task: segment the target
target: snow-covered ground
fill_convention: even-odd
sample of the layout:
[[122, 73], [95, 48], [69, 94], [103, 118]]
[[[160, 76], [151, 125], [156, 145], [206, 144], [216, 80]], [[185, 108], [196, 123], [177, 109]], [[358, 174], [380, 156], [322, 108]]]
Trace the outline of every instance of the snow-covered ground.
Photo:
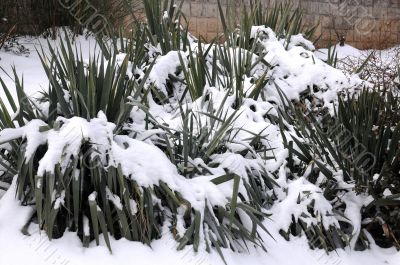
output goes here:
[[[62, 38], [58, 38], [55, 40], [32, 37], [19, 37], [17, 40], [19, 45], [23, 45], [28, 51], [20, 55], [15, 48], [5, 53], [4, 48], [0, 53], [0, 77], [4, 80], [7, 87], [11, 88], [15, 87], [14, 82], [9, 76], [13, 77], [12, 71], [13, 66], [24, 80], [25, 91], [30, 97], [36, 93], [47, 89], [49, 83], [46, 75], [44, 71], [37, 51], [41, 52], [41, 50], [48, 51], [48, 43], [52, 46], [57, 46]], [[85, 58], [89, 57], [89, 54], [93, 54], [98, 47], [96, 49], [96, 41], [92, 38], [86, 38], [82, 36], [79, 36], [75, 38], [77, 46], [81, 47], [82, 54]], [[4, 92], [1, 88], [0, 93], [0, 97], [4, 98]], [[14, 96], [16, 95], [15, 90], [11, 90]]]
[[[190, 246], [181, 251], [176, 251], [177, 243], [169, 234], [165, 234], [162, 239], [152, 242], [151, 247], [138, 243], [125, 240], [112, 240], [113, 254], [110, 254], [104, 242], [99, 247], [93, 244], [88, 248], [84, 248], [75, 233], [67, 233], [60, 239], [49, 241], [46, 235], [37, 231], [37, 227], [31, 227], [30, 236], [22, 235], [21, 228], [26, 224], [33, 208], [20, 206], [20, 202], [15, 199], [15, 182], [8, 191], [0, 200], [0, 265], [18, 265], [22, 264], [39, 265], [45, 264], [80, 265], [138, 264], [145, 265], [165, 264], [215, 265], [224, 264], [215, 250], [211, 254], [203, 252], [195, 254]], [[333, 251], [329, 255], [322, 250], [310, 250], [307, 239], [294, 237], [288, 242], [277, 232], [282, 225], [279, 213], [268, 220], [263, 223], [272, 234], [273, 238], [261, 231], [261, 236], [265, 243], [266, 252], [259, 249], [250, 249], [248, 253], [235, 253], [229, 250], [223, 250], [226, 261], [230, 265], [254, 264], [283, 265], [323, 265], [395, 265], [400, 264], [400, 253], [393, 249], [381, 249], [373, 245], [370, 250], [359, 252], [350, 249]], [[27, 94], [32, 95], [48, 86], [48, 82], [35, 49], [41, 43], [44, 50], [48, 49], [45, 40], [26, 38], [19, 40], [32, 52], [28, 55], [18, 55], [8, 52], [0, 51], [0, 66], [10, 73], [14, 65], [19, 74], [23, 76]], [[291, 84], [307, 83], [311, 77], [308, 72], [302, 72], [300, 67], [305, 64], [315, 65], [311, 55], [295, 48], [283, 57], [277, 56], [269, 60], [280, 60], [279, 64], [285, 66], [284, 62], [296, 57], [295, 53], [301, 52], [302, 59], [290, 61], [296, 66], [286, 65], [299, 75], [290, 76], [286, 78], [287, 73], [277, 71], [276, 75], [280, 78], [281, 85], [290, 88]], [[87, 57], [95, 48], [94, 40], [79, 37], [77, 41], [82, 48], [83, 55]], [[341, 59], [350, 55], [357, 57], [362, 52], [354, 48], [348, 46], [337, 48]], [[10, 88], [14, 86], [13, 82], [5, 73], [1, 72], [0, 76], [6, 81], [6, 85]], [[280, 47], [272, 43], [268, 48], [278, 54]], [[313, 71], [325, 73], [318, 61]], [[329, 102], [331, 98], [328, 93], [320, 96]], [[283, 215], [286, 209], [274, 209]], [[0, 90], [0, 97], [4, 98], [3, 92]], [[320, 82], [317, 78], [310, 82]], [[313, 77], [319, 77], [314, 72]], [[294, 91], [294, 95], [301, 91]]]
[[[337, 63], [337, 68], [349, 73], [353, 72], [362, 66], [364, 67], [360, 74], [362, 78], [376, 84], [390, 84], [388, 86], [400, 88], [400, 81], [398, 75], [400, 67], [400, 46], [396, 46], [385, 50], [360, 50], [351, 46], [346, 44], [343, 46], [337, 45], [332, 47], [331, 51], [336, 51], [338, 60]], [[328, 54], [328, 49], [321, 49], [315, 52], [316, 56], [326, 61]]]
[[[394, 47], [384, 50], [361, 50], [354, 47], [350, 45], [346, 44], [344, 46], [340, 46], [338, 43], [337, 45], [332, 47], [332, 51], [336, 46], [335, 52], [336, 51], [339, 59], [344, 59], [348, 57], [357, 58], [364, 56], [373, 52], [377, 53], [382, 59], [383, 63], [387, 64], [392, 63], [393, 58], [395, 60], [398, 55], [399, 46]], [[316, 53], [318, 57], [322, 59], [326, 59], [326, 56], [328, 52], [328, 49], [324, 48], [325, 49], [319, 49]]]
[[[153, 242], [151, 247], [122, 239], [118, 241], [112, 240], [113, 254], [110, 254], [104, 242], [99, 246], [92, 245], [88, 248], [82, 248], [81, 242], [74, 233], [66, 233], [61, 239], [49, 241], [46, 235], [38, 232], [37, 227], [28, 232], [32, 235], [26, 236], [21, 233], [21, 229], [25, 224], [32, 210], [26, 207], [21, 207], [19, 202], [14, 198], [15, 192], [15, 184], [0, 201], [0, 264], [13, 265], [27, 264], [34, 265], [128, 265], [134, 264], [147, 265], [163, 264], [168, 265], [223, 265], [223, 262], [216, 252], [210, 253], [194, 253], [190, 246], [181, 251], [176, 251], [177, 244], [175, 240], [166, 235], [161, 239]], [[249, 253], [234, 253], [228, 250], [222, 250], [228, 265], [241, 265], [245, 264], [260, 265], [381, 265], [397, 265], [400, 261], [400, 254], [394, 249], [383, 249], [373, 246], [367, 251], [359, 252], [348, 250], [339, 250], [328, 255], [322, 250], [310, 250], [306, 238], [292, 238], [289, 242], [284, 240], [278, 233], [272, 233], [275, 240], [266, 234], [262, 235], [267, 252], [261, 250], [251, 249]], [[268, 220], [263, 223], [272, 231], [276, 231], [275, 227], [280, 220]]]

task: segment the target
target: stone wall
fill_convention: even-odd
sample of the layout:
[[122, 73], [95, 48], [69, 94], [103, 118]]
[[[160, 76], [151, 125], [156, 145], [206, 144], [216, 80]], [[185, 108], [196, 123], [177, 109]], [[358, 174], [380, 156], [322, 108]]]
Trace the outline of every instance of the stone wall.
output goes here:
[[[317, 32], [321, 37], [317, 44], [320, 46], [325, 46], [329, 43], [338, 41], [338, 36], [345, 36], [347, 43], [360, 48], [386, 48], [400, 43], [400, 0], [292, 0], [293, 6], [302, 8], [305, 14], [305, 25], [313, 25], [320, 23]], [[217, 0], [185, 0], [183, 8], [185, 13], [190, 20], [190, 30], [196, 35], [201, 35], [208, 39], [215, 37], [221, 32], [221, 25], [219, 21], [219, 13], [217, 4]], [[261, 0], [267, 9], [275, 2], [280, 0]], [[227, 4], [237, 4], [242, 1], [225, 0], [221, 2], [225, 8]]]

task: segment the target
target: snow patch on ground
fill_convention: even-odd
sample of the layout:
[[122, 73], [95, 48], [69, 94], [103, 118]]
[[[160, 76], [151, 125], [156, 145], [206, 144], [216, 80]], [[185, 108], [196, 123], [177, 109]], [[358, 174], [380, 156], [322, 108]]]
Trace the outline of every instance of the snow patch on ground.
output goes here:
[[[154, 241], [150, 247], [136, 242], [131, 242], [124, 239], [118, 240], [111, 239], [114, 254], [110, 254], [104, 241], [98, 247], [92, 243], [88, 249], [83, 248], [80, 241], [74, 233], [67, 232], [62, 239], [50, 241], [44, 233], [39, 233], [36, 226], [32, 226], [29, 230], [30, 236], [23, 235], [21, 231], [34, 209], [30, 207], [23, 207], [15, 198], [16, 186], [14, 181], [12, 186], [0, 201], [0, 264], [15, 265], [25, 264], [38, 265], [108, 265], [112, 264], [125, 265], [137, 264], [146, 265], [164, 264], [169, 265], [225, 265], [215, 251], [211, 253], [194, 253], [190, 246], [181, 251], [176, 251], [177, 242], [167, 234], [159, 240]], [[339, 250], [328, 255], [323, 250], [309, 250], [306, 238], [292, 238], [290, 242], [286, 241], [278, 234], [273, 233], [275, 240], [266, 234], [262, 234], [268, 253], [258, 249], [250, 249], [250, 253], [234, 253], [228, 250], [222, 250], [228, 264], [233, 265], [251, 264], [256, 265], [319, 265], [323, 264], [332, 265], [397, 265], [400, 261], [400, 254], [393, 249], [381, 249], [373, 245], [370, 251], [359, 252], [344, 250]], [[263, 223], [272, 231], [277, 231], [279, 220], [268, 220]]]

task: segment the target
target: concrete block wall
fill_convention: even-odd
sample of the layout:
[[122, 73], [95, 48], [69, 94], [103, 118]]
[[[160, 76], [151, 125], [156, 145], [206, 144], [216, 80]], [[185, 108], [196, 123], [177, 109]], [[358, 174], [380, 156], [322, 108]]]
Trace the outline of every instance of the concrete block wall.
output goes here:
[[[400, 0], [292, 0], [293, 6], [302, 8], [305, 15], [304, 23], [310, 26], [319, 23], [316, 35], [321, 36], [317, 46], [324, 46], [338, 41], [338, 36], [344, 36], [347, 43], [359, 48], [386, 48], [400, 43]], [[197, 36], [201, 35], [207, 39], [211, 39], [221, 33], [222, 29], [220, 21], [217, 0], [184, 0], [183, 10], [189, 19], [189, 28], [191, 32]], [[223, 0], [222, 3], [225, 9], [226, 5], [235, 5], [239, 10], [240, 2], [250, 2], [246, 1]], [[267, 10], [275, 2], [279, 2], [279, 0], [261, 0]]]

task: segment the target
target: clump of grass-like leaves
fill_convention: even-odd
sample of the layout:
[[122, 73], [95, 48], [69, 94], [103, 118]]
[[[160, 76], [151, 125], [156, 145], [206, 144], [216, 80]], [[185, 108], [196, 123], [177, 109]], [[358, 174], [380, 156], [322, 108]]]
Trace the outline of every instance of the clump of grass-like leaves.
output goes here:
[[[275, 33], [278, 39], [284, 39], [287, 48], [289, 46], [292, 36], [302, 34], [305, 39], [310, 40], [314, 39], [318, 41], [318, 36], [315, 36], [318, 25], [308, 26], [304, 24], [304, 11], [299, 7], [293, 9], [293, 4], [289, 1], [275, 2], [269, 6], [264, 6], [261, 0], [251, 0], [248, 6], [244, 4], [242, 6], [238, 21], [239, 26], [239, 30], [243, 32], [244, 43], [251, 44], [253, 40], [250, 38], [252, 26], [264, 26], [272, 29]], [[229, 12], [225, 17], [220, 1], [218, 1], [219, 5], [220, 14], [225, 36], [229, 35], [228, 33], [232, 31], [230, 28], [230, 20], [233, 19], [229, 16]]]
[[[132, 143], [131, 128], [133, 108], [139, 106], [145, 112], [153, 86], [147, 82], [153, 63], [148, 61], [143, 73], [136, 75], [129, 59], [134, 55], [128, 54], [121, 57], [116, 50], [108, 49], [107, 60], [100, 54], [85, 62], [78, 51], [67, 38], [61, 45], [59, 50], [49, 47], [50, 54], [42, 53], [40, 58], [50, 83], [48, 91], [42, 93], [41, 97], [34, 99], [27, 97], [15, 71], [14, 73], [19, 101], [14, 101], [4, 83], [2, 84], [15, 115], [9, 113], [7, 107], [2, 103], [0, 142], [1, 155], [5, 157], [11, 174], [17, 175], [17, 195], [23, 204], [34, 204], [36, 210], [30, 221], [37, 222], [41, 229], [45, 230], [50, 239], [61, 237], [66, 230], [76, 232], [86, 247], [94, 239], [98, 245], [101, 233], [111, 251], [111, 236], [150, 244], [152, 240], [162, 237], [164, 224], [168, 224], [169, 231], [179, 243], [178, 250], [191, 243], [196, 252], [203, 244], [209, 251], [213, 246], [221, 254], [220, 247], [242, 250], [246, 249], [241, 240], [262, 246], [262, 242], [258, 233], [258, 227], [267, 230], [260, 221], [266, 216], [261, 210], [261, 200], [249, 202], [241, 194], [243, 186], [248, 192], [257, 187], [255, 194], [260, 194], [258, 177], [252, 180], [254, 184], [244, 183], [242, 177], [227, 171], [215, 176], [207, 172], [195, 175], [187, 173], [188, 155], [196, 157], [198, 152], [205, 160], [218, 153], [220, 141], [236, 116], [232, 115], [223, 123], [223, 112], [216, 116], [212, 113], [207, 114], [219, 130], [215, 135], [213, 128], [195, 137], [188, 119], [184, 118], [186, 126], [182, 132], [171, 131], [147, 115], [146, 123], [154, 129], [165, 129], [168, 137], [179, 143], [172, 148], [163, 148], [173, 163], [175, 150], [183, 150], [183, 159], [178, 155], [175, 160], [177, 165], [183, 162], [184, 166], [181, 175], [188, 180], [203, 177], [208, 184], [217, 189], [222, 184], [232, 185], [232, 191], [224, 205], [205, 202], [204, 208], [195, 207], [172, 184], [161, 180], [153, 185], [141, 185], [126, 172], [126, 164], [114, 160], [112, 154], [115, 148], [128, 149]], [[206, 149], [186, 149], [197, 144], [197, 137], [205, 139]], [[103, 142], [89, 132], [92, 125], [103, 138]], [[251, 228], [244, 224], [243, 216], [251, 223]], [[23, 130], [34, 133], [19, 134]]]
[[[305, 115], [301, 109], [294, 107], [293, 103], [288, 103], [286, 112], [281, 114], [283, 119], [294, 125], [296, 135], [292, 135], [292, 141], [284, 141], [290, 153], [288, 166], [293, 174], [300, 176], [306, 175], [308, 180], [323, 188], [325, 197], [332, 205], [339, 216], [344, 216], [348, 201], [341, 197], [348, 198], [359, 196], [370, 196], [370, 201], [360, 208], [360, 213], [362, 220], [362, 227], [358, 227], [352, 221], [345, 218], [339, 218], [339, 222], [343, 241], [338, 245], [338, 238], [335, 232], [325, 230], [320, 233], [321, 240], [334, 243], [333, 248], [340, 247], [350, 244], [357, 249], [363, 249], [369, 246], [369, 233], [377, 244], [384, 247], [395, 246], [399, 248], [398, 198], [400, 193], [399, 186], [399, 161], [400, 157], [399, 148], [400, 142], [399, 111], [399, 98], [390, 91], [371, 90], [365, 89], [360, 94], [346, 97], [339, 97], [338, 107], [334, 115], [317, 116], [311, 112]], [[300, 163], [294, 163], [294, 156]], [[319, 242], [315, 245], [321, 246]]]
[[183, 0], [178, 4], [173, 0], [149, 0], [147, 1], [143, 1], [144, 9], [146, 15], [148, 28], [147, 27], [150, 42], [155, 46], [158, 44], [164, 54], [172, 50], [185, 50], [189, 42], [188, 24], [185, 28], [182, 25], [187, 22], [185, 17], [181, 10], [182, 10]]
[[[313, 94], [321, 90], [311, 83], [299, 95], [301, 101], [293, 104], [279, 88], [280, 102], [268, 95], [274, 83], [272, 70], [281, 67], [267, 63], [267, 41], [282, 45], [282, 53], [291, 50], [290, 39], [301, 32], [309, 39], [315, 32], [315, 27], [309, 30], [303, 27], [303, 13], [287, 4], [277, 4], [265, 14], [259, 1], [241, 13], [240, 29], [230, 30], [222, 5], [218, 3], [224, 30], [225, 43], [203, 43], [190, 35], [180, 6], [174, 1], [144, 1], [147, 23], [138, 23], [129, 38], [121, 31], [118, 38], [98, 42], [102, 53], [91, 57], [86, 62], [69, 40], [63, 41], [59, 49], [49, 47], [49, 53], [41, 53], [40, 58], [50, 83], [49, 89], [36, 99], [25, 97], [22, 81], [14, 71], [18, 102], [14, 100], [4, 82], [0, 80], [10, 107], [0, 100], [0, 170], [8, 183], [17, 174], [17, 196], [25, 205], [35, 204], [36, 211], [30, 222], [37, 222], [50, 238], [60, 238], [65, 231], [76, 231], [86, 247], [93, 239], [99, 245], [101, 233], [111, 251], [111, 236], [149, 244], [164, 233], [171, 233], [178, 243], [178, 250], [192, 244], [194, 250], [215, 248], [222, 256], [221, 247], [237, 251], [246, 250], [248, 243], [263, 247], [259, 229], [267, 230], [262, 222], [267, 212], [287, 198], [287, 194], [299, 191], [296, 203], [305, 210], [300, 216], [292, 216], [288, 226], [279, 231], [285, 238], [305, 234], [313, 248], [323, 248], [329, 251], [350, 245], [358, 249], [369, 247], [369, 233], [383, 246], [398, 245], [399, 99], [389, 91], [363, 91], [358, 95], [340, 95], [335, 114], [322, 116], [325, 111]], [[360, 225], [346, 217], [346, 209], [357, 206], [363, 219]], [[150, 152], [160, 164], [140, 160], [146, 153], [136, 153], [141, 147]], [[337, 64], [336, 50], [330, 50], [327, 63], [333, 66]], [[353, 199], [372, 198], [367, 205], [350, 205]], [[207, 195], [210, 190], [223, 199], [217, 202]], [[254, 35], [252, 25], [261, 25], [261, 31]], [[173, 170], [159, 172], [165, 165]], [[146, 184], [140, 176], [155, 183]], [[272, 138], [280, 138], [271, 147]], [[275, 149], [282, 151], [276, 158]], [[307, 51], [298, 56], [309, 56]], [[147, 175], [154, 171], [157, 177]], [[120, 153], [131, 159], [124, 160]], [[275, 29], [276, 35], [266, 27]], [[143, 165], [149, 170], [141, 171]]]

